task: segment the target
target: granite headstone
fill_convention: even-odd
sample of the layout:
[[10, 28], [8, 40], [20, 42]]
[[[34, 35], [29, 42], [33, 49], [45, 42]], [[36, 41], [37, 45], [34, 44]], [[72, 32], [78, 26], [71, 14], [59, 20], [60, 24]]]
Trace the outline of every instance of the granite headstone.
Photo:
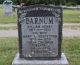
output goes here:
[[63, 8], [54, 6], [40, 5], [34, 5], [32, 6], [22, 7], [18, 9], [18, 25], [19, 41], [19, 50], [20, 58], [33, 59], [45, 60], [49, 59], [47, 60], [52, 59], [57, 59], [61, 58], [61, 51], [62, 35], [62, 9]]

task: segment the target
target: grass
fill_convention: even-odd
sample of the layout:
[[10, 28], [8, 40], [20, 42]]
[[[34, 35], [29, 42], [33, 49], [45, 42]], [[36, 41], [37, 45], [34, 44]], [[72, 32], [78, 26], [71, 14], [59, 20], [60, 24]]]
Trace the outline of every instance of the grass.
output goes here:
[[63, 18], [64, 22], [68, 23], [72, 22], [70, 23], [80, 23], [80, 10], [64, 10], [63, 13]]
[[14, 57], [17, 52], [17, 48], [18, 44], [17, 38], [0, 38], [0, 65], [11, 65], [12, 61]]
[[[17, 38], [0, 38], [0, 65], [11, 65], [12, 62], [16, 53], [18, 52], [17, 49], [18, 51], [18, 46], [17, 48], [18, 44]], [[65, 38], [63, 39], [62, 50], [66, 55], [68, 59], [69, 63], [69, 65], [80, 65], [80, 38]]]
[[70, 39], [71, 38], [67, 38], [63, 40], [63, 45], [62, 46], [63, 50], [67, 57], [69, 61], [69, 65], [80, 65], [80, 38], [76, 38]]

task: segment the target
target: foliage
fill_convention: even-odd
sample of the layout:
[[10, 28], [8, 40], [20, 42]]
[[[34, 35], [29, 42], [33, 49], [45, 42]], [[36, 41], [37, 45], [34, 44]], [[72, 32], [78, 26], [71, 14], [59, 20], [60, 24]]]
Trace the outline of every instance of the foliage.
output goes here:
[[13, 4], [18, 4], [19, 5], [21, 1], [19, 0], [12, 0]]
[[[74, 3], [75, 3], [79, 5], [80, 4], [80, 0], [12, 0], [14, 4], [18, 4], [18, 5], [22, 2], [29, 4], [49, 4], [60, 5], [65, 4], [63, 5], [67, 4], [70, 4], [70, 2], [72, 6]], [[2, 4], [4, 0], [0, 0], [0, 4]]]
[[68, 6], [74, 6], [78, 5], [74, 2], [69, 2], [65, 4]]
[[4, 1], [5, 0], [0, 0], [0, 4], [2, 4]]

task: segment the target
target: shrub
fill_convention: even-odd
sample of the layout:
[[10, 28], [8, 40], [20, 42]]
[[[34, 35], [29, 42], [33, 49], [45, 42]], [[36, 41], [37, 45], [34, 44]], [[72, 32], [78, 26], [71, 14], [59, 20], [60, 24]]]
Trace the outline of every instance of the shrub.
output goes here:
[[74, 2], [70, 2], [66, 3], [66, 6], [73, 6], [78, 5]]

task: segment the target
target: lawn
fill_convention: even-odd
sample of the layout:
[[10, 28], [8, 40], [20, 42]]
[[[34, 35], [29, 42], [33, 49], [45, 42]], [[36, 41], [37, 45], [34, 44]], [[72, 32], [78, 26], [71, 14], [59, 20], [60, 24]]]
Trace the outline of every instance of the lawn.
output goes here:
[[[64, 22], [68, 23], [72, 22], [70, 23], [79, 23], [80, 21], [80, 10], [64, 10], [63, 13], [63, 18]], [[4, 11], [1, 5], [0, 7], [0, 23], [16, 23], [17, 21], [17, 16], [16, 12], [13, 12], [13, 16], [4, 16]]]
[[64, 22], [71, 23], [69, 22], [76, 23], [80, 23], [80, 10], [64, 10], [63, 13], [63, 18]]
[[[16, 53], [17, 53], [18, 47], [17, 48], [18, 44], [17, 38], [0, 38], [0, 65], [11, 65], [12, 62]], [[68, 38], [65, 38], [63, 39], [62, 50], [66, 55], [69, 61], [69, 65], [80, 65], [80, 38], [70, 38], [72, 39]]]
[[69, 65], [80, 65], [80, 38], [76, 38], [70, 39], [71, 38], [66, 38], [63, 40], [62, 49], [63, 51], [66, 55], [69, 61]]
[[0, 38], [0, 65], [11, 65], [12, 61], [14, 57], [17, 52], [17, 51], [18, 46], [17, 48], [18, 44], [17, 38]]

